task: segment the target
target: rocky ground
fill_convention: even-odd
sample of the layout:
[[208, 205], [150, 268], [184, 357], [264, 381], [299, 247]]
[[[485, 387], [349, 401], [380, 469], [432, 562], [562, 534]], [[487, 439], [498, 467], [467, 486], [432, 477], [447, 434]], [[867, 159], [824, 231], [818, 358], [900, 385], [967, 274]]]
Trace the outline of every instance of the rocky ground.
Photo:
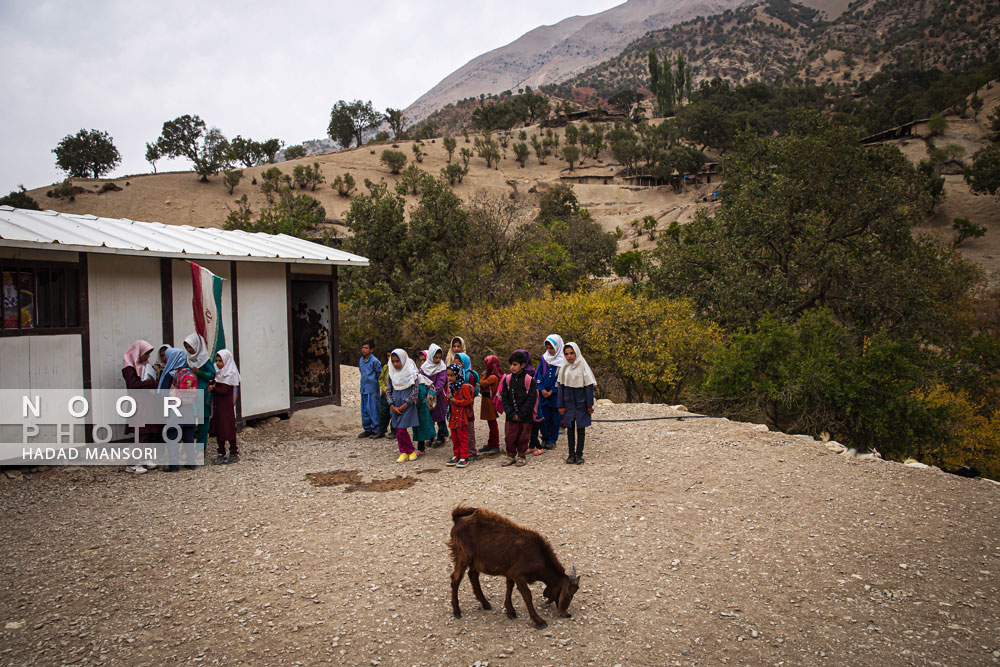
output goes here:
[[[836, 455], [828, 445], [715, 418], [595, 424], [588, 435], [585, 466], [564, 465], [565, 447], [532, 459], [525, 468], [500, 468], [498, 458], [477, 461], [464, 470], [446, 468], [447, 448], [436, 449], [418, 461], [397, 465], [392, 441], [356, 440], [355, 404], [349, 404], [325, 421], [304, 414], [245, 432], [240, 464], [133, 477], [111, 467], [53, 470], [0, 481], [0, 663], [15, 665], [68, 663], [337, 664], [372, 665], [859, 664], [975, 665], [1000, 663], [1000, 528], [1000, 487], [988, 481], [957, 478], [937, 471]], [[547, 535], [564, 564], [575, 562], [583, 580], [569, 619], [560, 619], [549, 605], [538, 605], [549, 628], [533, 630], [515, 593], [518, 620], [508, 620], [502, 610], [503, 580], [484, 576], [484, 588], [495, 609], [480, 610], [466, 581], [460, 590], [463, 618], [451, 618], [446, 547], [452, 506], [461, 503], [492, 508]], [[601, 405], [596, 418], [619, 419], [683, 414], [664, 406]]]

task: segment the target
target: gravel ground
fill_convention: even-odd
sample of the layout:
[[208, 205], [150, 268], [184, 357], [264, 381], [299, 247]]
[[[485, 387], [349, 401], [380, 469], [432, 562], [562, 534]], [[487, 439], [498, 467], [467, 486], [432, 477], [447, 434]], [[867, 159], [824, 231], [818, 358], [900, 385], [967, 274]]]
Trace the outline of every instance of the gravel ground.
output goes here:
[[[588, 434], [585, 466], [565, 466], [565, 442], [521, 468], [500, 468], [498, 458], [479, 460], [463, 470], [444, 467], [449, 447], [438, 448], [416, 462], [396, 464], [393, 441], [357, 440], [356, 396], [348, 396], [343, 410], [331, 409], [323, 430], [304, 416], [245, 432], [240, 464], [133, 477], [111, 467], [51, 470], [0, 483], [0, 663], [15, 665], [68, 663], [161, 664], [169, 662], [287, 664], [411, 665], [854, 664], [976, 665], [1000, 663], [998, 485], [890, 463], [845, 458], [819, 442], [763, 431], [757, 426], [712, 419], [595, 424]], [[503, 580], [482, 578], [493, 611], [479, 610], [466, 579], [460, 590], [463, 619], [451, 618], [447, 547], [451, 508], [458, 503], [491, 508], [547, 535], [565, 566], [575, 562], [583, 581], [566, 620], [539, 603], [549, 628], [534, 631], [515, 592], [516, 621], [503, 614]], [[680, 414], [664, 406], [601, 405], [594, 417], [616, 419]], [[349, 485], [313, 486], [305, 475], [335, 470]], [[402, 490], [378, 492], [399, 475], [407, 479]], [[355, 387], [356, 369], [344, 368], [345, 386]]]

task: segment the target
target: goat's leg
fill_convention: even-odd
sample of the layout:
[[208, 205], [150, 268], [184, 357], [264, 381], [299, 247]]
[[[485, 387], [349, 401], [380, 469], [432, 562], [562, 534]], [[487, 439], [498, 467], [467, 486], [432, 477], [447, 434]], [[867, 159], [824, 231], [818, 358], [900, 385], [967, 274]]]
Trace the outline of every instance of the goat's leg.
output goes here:
[[506, 595], [504, 604], [506, 612], [508, 618], [514, 619], [518, 616], [513, 606], [512, 599], [512, 592], [515, 585], [514, 580], [508, 577], [506, 580]]
[[543, 629], [547, 627], [547, 623], [543, 618], [539, 616], [534, 607], [532, 601], [532, 595], [527, 583], [517, 580], [516, 585], [524, 600], [529, 614], [537, 629]]
[[475, 595], [484, 610], [491, 610], [492, 607], [485, 597], [480, 585], [479, 572], [471, 567], [469, 567], [468, 576]]
[[453, 613], [455, 618], [461, 618], [461, 613], [458, 600], [458, 590], [460, 582], [467, 567], [456, 562], [455, 567], [451, 575], [452, 599]]

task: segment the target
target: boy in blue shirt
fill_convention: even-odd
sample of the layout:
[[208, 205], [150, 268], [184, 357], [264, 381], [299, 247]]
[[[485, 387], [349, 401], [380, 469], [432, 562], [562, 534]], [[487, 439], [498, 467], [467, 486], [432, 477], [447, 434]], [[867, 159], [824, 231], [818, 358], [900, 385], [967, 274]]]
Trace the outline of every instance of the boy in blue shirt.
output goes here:
[[359, 362], [360, 376], [361, 407], [363, 431], [358, 437], [365, 438], [376, 436], [380, 426], [378, 412], [380, 395], [379, 380], [382, 370], [382, 365], [378, 358], [373, 354], [374, 342], [370, 337], [362, 342], [361, 351], [362, 357]]

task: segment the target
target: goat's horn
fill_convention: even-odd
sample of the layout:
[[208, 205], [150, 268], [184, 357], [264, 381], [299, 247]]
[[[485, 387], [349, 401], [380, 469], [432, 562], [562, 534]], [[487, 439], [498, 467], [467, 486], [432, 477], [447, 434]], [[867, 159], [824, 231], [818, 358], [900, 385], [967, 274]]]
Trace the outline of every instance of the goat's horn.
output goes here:
[[572, 578], [576, 578], [576, 573], [575, 562], [571, 564], [571, 570], [570, 577]]

